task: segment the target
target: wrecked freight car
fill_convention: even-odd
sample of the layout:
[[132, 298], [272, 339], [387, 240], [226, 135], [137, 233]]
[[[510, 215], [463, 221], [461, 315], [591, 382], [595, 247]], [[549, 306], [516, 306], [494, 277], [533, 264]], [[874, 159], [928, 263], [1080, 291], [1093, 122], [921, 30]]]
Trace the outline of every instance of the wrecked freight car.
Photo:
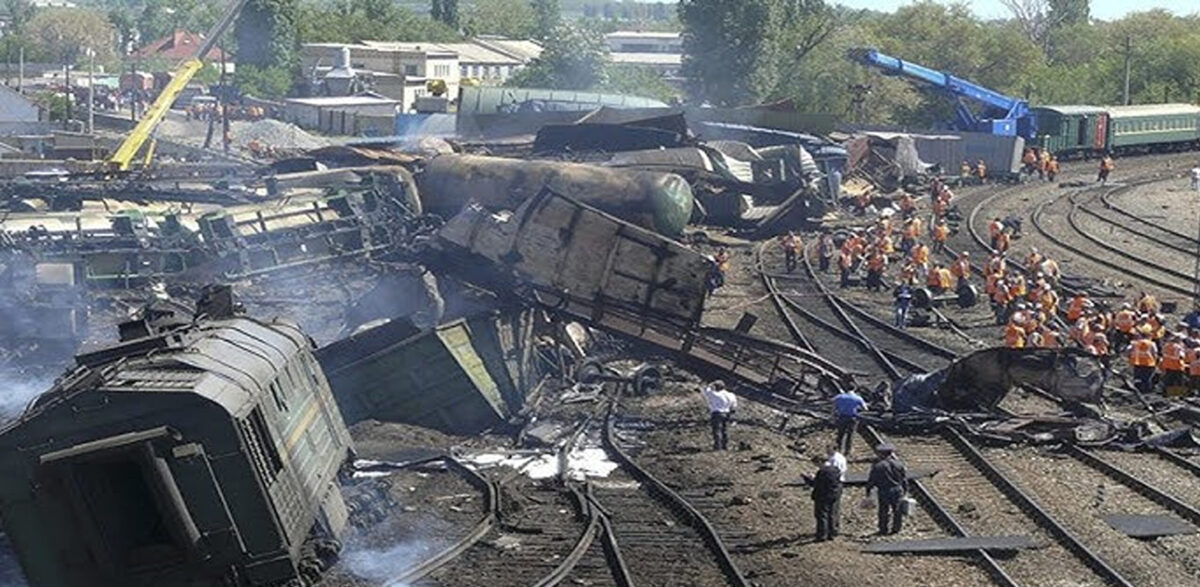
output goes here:
[[466, 155], [442, 155], [432, 159], [416, 178], [425, 211], [449, 217], [459, 213], [471, 200], [489, 211], [512, 210], [547, 188], [644, 228], [669, 236], [678, 236], [691, 219], [693, 211], [693, 195], [689, 184], [676, 174], [613, 169], [592, 165], [546, 161], [535, 161]]
[[650, 323], [668, 324], [687, 331], [699, 324], [707, 291], [706, 282], [713, 265], [706, 257], [674, 241], [621, 220], [578, 201], [546, 189], [511, 211], [492, 212], [474, 203], [446, 223], [437, 234], [433, 264], [440, 265], [469, 282], [483, 283], [494, 292], [525, 292], [537, 302], [597, 324], [636, 334]]
[[31, 584], [41, 586], [98, 585], [221, 586], [296, 585], [315, 583], [336, 558], [348, 514], [338, 486], [338, 474], [351, 455], [351, 440], [325, 378], [312, 356], [311, 340], [293, 324], [236, 316], [230, 291], [218, 287], [197, 307], [196, 319], [156, 312], [156, 319], [123, 328], [120, 343], [77, 356], [77, 365], [31, 405], [18, 420], [0, 431], [0, 519]]
[[938, 371], [911, 376], [895, 384], [892, 390], [892, 406], [896, 413], [929, 410], [964, 411], [993, 410], [1008, 393], [1018, 386], [1034, 387], [1067, 402], [1099, 404], [1106, 376], [1106, 372], [1099, 358], [1078, 349], [1018, 349], [994, 348], [976, 352], [956, 360]]

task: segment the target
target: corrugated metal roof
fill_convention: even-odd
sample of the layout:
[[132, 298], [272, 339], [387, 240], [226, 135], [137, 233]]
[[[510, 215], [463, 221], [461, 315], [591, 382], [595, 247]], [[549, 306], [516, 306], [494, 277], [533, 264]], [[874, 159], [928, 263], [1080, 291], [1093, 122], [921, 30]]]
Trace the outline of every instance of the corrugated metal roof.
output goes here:
[[1175, 104], [1155, 104], [1107, 107], [1110, 117], [1116, 119], [1130, 117], [1184, 114], [1200, 116], [1200, 106], [1182, 103]]
[[329, 96], [327, 97], [297, 98], [286, 99], [285, 102], [303, 105], [319, 107], [362, 106], [381, 105], [396, 105], [401, 103], [400, 101], [391, 99], [368, 96]]
[[1086, 115], [1104, 113], [1105, 109], [1100, 107], [1085, 105], [1049, 105], [1045, 106], [1040, 106], [1033, 108], [1034, 111], [1045, 110], [1055, 112], [1064, 115]]

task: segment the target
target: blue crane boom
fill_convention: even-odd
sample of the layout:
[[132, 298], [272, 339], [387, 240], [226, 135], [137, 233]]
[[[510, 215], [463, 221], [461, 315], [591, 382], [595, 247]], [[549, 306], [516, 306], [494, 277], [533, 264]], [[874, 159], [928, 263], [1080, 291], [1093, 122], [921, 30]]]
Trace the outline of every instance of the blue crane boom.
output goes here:
[[[955, 76], [884, 54], [874, 49], [855, 49], [850, 51], [849, 57], [865, 65], [874, 67], [889, 75], [902, 76], [927, 84], [948, 95], [955, 98], [956, 120], [953, 126], [958, 130], [984, 132], [1000, 136], [1021, 136], [1028, 140], [1036, 138], [1036, 122], [1027, 101], [1011, 97]], [[979, 114], [962, 102], [965, 97], [985, 105]]]

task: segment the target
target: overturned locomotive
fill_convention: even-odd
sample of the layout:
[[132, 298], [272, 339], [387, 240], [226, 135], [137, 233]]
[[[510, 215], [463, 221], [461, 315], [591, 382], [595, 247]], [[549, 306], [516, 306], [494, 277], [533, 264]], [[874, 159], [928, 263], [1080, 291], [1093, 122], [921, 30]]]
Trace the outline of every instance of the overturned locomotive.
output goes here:
[[314, 358], [310, 339], [293, 324], [236, 316], [227, 288], [204, 300], [195, 320], [183, 320], [169, 311], [150, 312], [139, 321], [122, 324], [119, 344], [77, 356], [77, 366], [29, 406], [21, 417], [0, 431], [0, 519], [30, 583], [36, 586], [204, 586], [309, 585], [335, 559], [347, 515], [337, 478], [352, 453], [350, 438], [326, 380]]

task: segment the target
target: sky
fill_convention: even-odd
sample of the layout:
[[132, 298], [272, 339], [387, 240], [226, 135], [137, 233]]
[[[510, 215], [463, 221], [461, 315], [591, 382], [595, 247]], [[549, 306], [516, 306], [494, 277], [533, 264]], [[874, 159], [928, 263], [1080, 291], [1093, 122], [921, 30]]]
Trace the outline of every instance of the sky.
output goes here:
[[[1180, 15], [1185, 15], [1200, 12], [1200, 0], [1091, 0], [1091, 14], [1094, 19], [1109, 20], [1120, 18], [1130, 12], [1146, 10], [1154, 8], [1164, 8]], [[1006, 9], [1000, 0], [973, 0], [967, 2], [978, 16], [985, 19], [1010, 17], [1011, 13]], [[890, 12], [901, 6], [913, 3], [912, 0], [832, 0], [832, 2], [855, 8], [868, 8]]]

